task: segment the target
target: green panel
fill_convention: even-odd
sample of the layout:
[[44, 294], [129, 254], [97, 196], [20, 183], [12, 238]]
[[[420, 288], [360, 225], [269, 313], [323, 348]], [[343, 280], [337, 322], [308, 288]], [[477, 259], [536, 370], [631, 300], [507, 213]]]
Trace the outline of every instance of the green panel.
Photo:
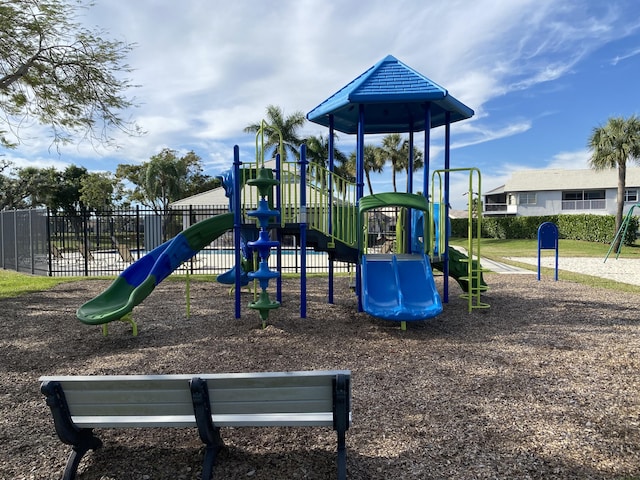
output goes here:
[[234, 213], [228, 213], [215, 216], [197, 223], [180, 233], [186, 238], [191, 248], [196, 252], [201, 250], [211, 243], [215, 239], [219, 237], [233, 227], [234, 217]]
[[365, 212], [372, 209], [388, 206], [397, 206], [425, 211], [428, 212], [429, 208], [427, 199], [422, 195], [407, 193], [386, 192], [367, 196], [361, 198], [359, 204], [359, 212], [361, 215]]

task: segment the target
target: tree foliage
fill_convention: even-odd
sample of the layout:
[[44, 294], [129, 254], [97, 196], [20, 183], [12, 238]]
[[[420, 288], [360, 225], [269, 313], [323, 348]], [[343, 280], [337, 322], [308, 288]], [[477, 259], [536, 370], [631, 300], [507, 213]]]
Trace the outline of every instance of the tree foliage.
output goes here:
[[[219, 181], [203, 173], [201, 159], [192, 151], [180, 158], [174, 150], [165, 149], [158, 154], [151, 157], [150, 161], [139, 165], [120, 164], [117, 168], [116, 176], [109, 172], [88, 172], [86, 168], [71, 165], [61, 171], [51, 167], [44, 168], [28, 167], [15, 169], [8, 175], [0, 170], [0, 209], [47, 207], [54, 212], [62, 212], [73, 215], [89, 213], [93, 211], [109, 211], [117, 207], [126, 207], [135, 202], [148, 206], [160, 213], [165, 211], [169, 202], [218, 187]], [[122, 180], [130, 182], [134, 187], [127, 191]]]
[[90, 172], [80, 180], [79, 199], [89, 210], [104, 212], [112, 211], [115, 207], [120, 206], [123, 199], [124, 191], [122, 183], [110, 172]]
[[46, 207], [54, 211], [63, 211], [68, 214], [75, 214], [84, 212], [86, 207], [81, 198], [80, 188], [83, 180], [88, 174], [86, 168], [70, 165], [63, 172], [51, 167], [44, 168], [32, 167], [16, 168], [11, 175], [0, 174], [0, 209], [15, 208], [29, 208]]
[[180, 158], [175, 150], [165, 148], [158, 154], [151, 157], [149, 161], [139, 165], [118, 165], [115, 177], [130, 182], [134, 187], [127, 192], [130, 199], [148, 207], [161, 214], [167, 211], [171, 202], [214, 188], [219, 185], [218, 181], [204, 174], [200, 157], [191, 151]]
[[[623, 219], [624, 202], [626, 185], [626, 172], [627, 162], [640, 162], [640, 119], [634, 115], [626, 119], [621, 117], [611, 117], [604, 126], [595, 127], [587, 143], [591, 151], [590, 166], [596, 170], [603, 170], [617, 168], [618, 174], [617, 197], [617, 205], [615, 225], [616, 232], [620, 229]], [[620, 245], [621, 237], [618, 237], [613, 247], [616, 251]]]
[[35, 122], [50, 127], [54, 145], [67, 142], [77, 135], [81, 135], [101, 144], [112, 143], [111, 130], [115, 128], [131, 133], [140, 133], [136, 125], [122, 118], [121, 111], [132, 106], [132, 101], [124, 95], [133, 85], [125, 78], [131, 68], [123, 62], [133, 46], [122, 42], [104, 39], [105, 32], [86, 29], [77, 22], [78, 12], [85, 4], [80, 0], [1, 0], [0, 5], [0, 146], [15, 147], [21, 141], [21, 130]]
[[[329, 138], [321, 135], [308, 137], [305, 141], [307, 149], [307, 159], [309, 162], [309, 171], [311, 178], [325, 186], [327, 182], [327, 179], [324, 172], [329, 168], [328, 162], [330, 153], [329, 144]], [[338, 164], [343, 164], [346, 160], [346, 155], [334, 147], [334, 161]], [[337, 135], [333, 137], [337, 140]]]
[[[266, 122], [265, 135], [266, 139], [264, 147], [265, 158], [267, 158], [267, 153], [275, 153], [282, 139], [283, 155], [282, 161], [286, 161], [291, 155], [295, 158], [299, 158], [299, 146], [303, 142], [298, 135], [298, 131], [306, 123], [306, 118], [303, 112], [297, 111], [290, 115], [286, 116], [281, 108], [273, 105], [269, 105], [266, 110]], [[244, 131], [248, 133], [257, 133], [261, 127], [261, 122], [257, 122], [246, 127]]]
[[[379, 150], [379, 154], [385, 162], [389, 162], [392, 167], [392, 179], [393, 191], [397, 192], [396, 173], [404, 171], [407, 175], [407, 191], [409, 187], [409, 139], [404, 139], [400, 133], [394, 133], [385, 136], [382, 141], [382, 145]], [[413, 150], [414, 160], [412, 173], [424, 166], [422, 151], [414, 146]]]

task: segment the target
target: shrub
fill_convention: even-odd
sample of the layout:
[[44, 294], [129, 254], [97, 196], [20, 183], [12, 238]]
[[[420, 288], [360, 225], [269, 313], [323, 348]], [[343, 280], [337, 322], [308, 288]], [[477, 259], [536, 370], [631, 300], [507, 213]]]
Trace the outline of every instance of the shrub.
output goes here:
[[[615, 236], [615, 216], [609, 215], [578, 214], [580, 215], [559, 215], [516, 217], [486, 217], [482, 219], [482, 234], [483, 238], [508, 239], [537, 239], [537, 231], [540, 225], [545, 222], [552, 222], [558, 226], [560, 238], [605, 243], [611, 243]], [[455, 237], [466, 238], [468, 230], [468, 219], [451, 219], [451, 235]], [[638, 217], [633, 216], [630, 220], [623, 242], [627, 245], [632, 245], [635, 241], [640, 222]]]

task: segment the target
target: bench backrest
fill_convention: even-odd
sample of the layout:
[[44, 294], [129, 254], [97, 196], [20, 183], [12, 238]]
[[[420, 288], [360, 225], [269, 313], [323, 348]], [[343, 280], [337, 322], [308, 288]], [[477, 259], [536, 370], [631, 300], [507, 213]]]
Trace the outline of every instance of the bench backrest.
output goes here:
[[[42, 377], [43, 390], [54, 383], [63, 391], [73, 423], [80, 428], [111, 427], [133, 427], [168, 426], [181, 427], [196, 426], [190, 382], [194, 377], [206, 381], [213, 420], [216, 426], [334, 425], [335, 382], [339, 375], [350, 378], [350, 371], [326, 371], [242, 373], [231, 374], [76, 376]], [[350, 389], [347, 401], [350, 406]]]

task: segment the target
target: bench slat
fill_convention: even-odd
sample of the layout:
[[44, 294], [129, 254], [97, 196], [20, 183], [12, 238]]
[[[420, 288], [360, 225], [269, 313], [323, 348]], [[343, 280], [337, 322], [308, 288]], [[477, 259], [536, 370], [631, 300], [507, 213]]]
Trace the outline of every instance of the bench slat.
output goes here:
[[287, 378], [290, 378], [297, 382], [305, 378], [323, 378], [332, 377], [338, 375], [349, 375], [351, 371], [345, 370], [317, 370], [311, 371], [271, 372], [252, 372], [236, 373], [206, 374], [169, 374], [165, 375], [161, 374], [147, 375], [82, 375], [74, 376], [70, 375], [50, 376], [41, 376], [39, 382], [50, 381], [54, 381], [84, 384], [94, 382], [103, 382], [107, 383], [124, 381], [133, 382], [140, 380], [145, 382], [149, 382], [155, 380], [162, 382], [169, 382], [172, 380], [189, 380], [194, 377], [201, 378], [208, 381], [220, 381], [227, 380], [238, 381], [239, 379], [250, 380], [276, 378], [280, 381]]
[[[147, 388], [143, 385], [134, 386], [121, 382], [119, 390], [101, 388], [97, 383], [94, 389], [78, 389], [72, 384], [61, 382], [69, 402], [75, 404], [104, 404], [140, 402], [152, 404], [177, 403], [190, 403], [190, 396], [184, 385], [188, 386], [188, 381], [181, 384], [179, 389], [159, 389]], [[281, 387], [277, 386], [258, 388], [223, 388], [218, 385], [209, 385], [209, 390], [216, 395], [212, 399], [212, 404], [224, 404], [232, 402], [244, 402], [248, 403], [290, 401], [300, 401], [315, 400], [326, 396], [327, 390], [332, 386], [309, 386], [305, 385]], [[330, 402], [326, 402], [327, 408], [331, 407]]]
[[[156, 403], [152, 404], [135, 403], [101, 404], [72, 404], [70, 410], [71, 416], [94, 416], [98, 415], [117, 416], [149, 415], [156, 416], [179, 415], [188, 415], [193, 413], [193, 404], [186, 404]], [[221, 414], [225, 415], [257, 413], [261, 414], [274, 413], [292, 413], [327, 412], [332, 410], [325, 401], [317, 400], [301, 401], [258, 402], [235, 402], [221, 403], [211, 402], [211, 409], [213, 414]]]
[[[260, 414], [225, 415], [212, 415], [212, 421], [217, 427], [274, 426], [294, 427], [299, 426], [315, 426], [324, 427], [333, 425], [333, 413], [320, 412], [322, 413]], [[79, 416], [73, 415], [72, 419], [75, 425], [82, 428], [112, 428], [193, 427], [197, 426], [194, 415], [152, 416]]]

